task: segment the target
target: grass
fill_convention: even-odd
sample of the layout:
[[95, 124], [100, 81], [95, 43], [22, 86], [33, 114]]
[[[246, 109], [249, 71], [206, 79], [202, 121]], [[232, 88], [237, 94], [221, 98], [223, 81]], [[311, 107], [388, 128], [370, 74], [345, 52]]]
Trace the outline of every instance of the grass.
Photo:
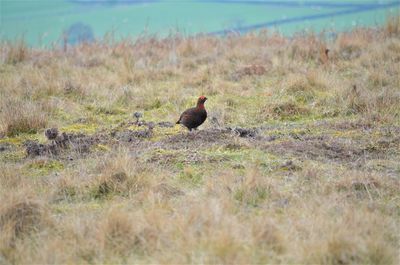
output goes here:
[[[400, 106], [400, 48], [399, 21], [396, 16], [380, 29], [359, 29], [341, 34], [333, 41], [314, 34], [299, 34], [290, 39], [266, 31], [222, 38], [210, 36], [184, 37], [177, 35], [160, 40], [151, 36], [111, 43], [104, 41], [72, 47], [65, 52], [59, 49], [41, 50], [30, 48], [21, 41], [1, 44], [0, 75], [0, 263], [24, 264], [70, 263], [74, 264], [135, 263], [207, 263], [398, 264], [400, 201]], [[174, 123], [183, 110], [194, 105], [198, 96], [207, 95], [208, 119], [199, 131], [190, 133]], [[49, 148], [55, 143], [45, 140], [44, 129], [55, 126], [62, 132], [83, 137], [70, 139], [61, 151], [34, 156], [26, 156], [26, 140], [35, 141]], [[143, 119], [156, 125], [153, 130], [136, 124], [132, 112], [143, 112]], [[167, 120], [175, 127], [163, 127], [156, 124]], [[237, 133], [238, 126], [253, 133], [248, 135]]]

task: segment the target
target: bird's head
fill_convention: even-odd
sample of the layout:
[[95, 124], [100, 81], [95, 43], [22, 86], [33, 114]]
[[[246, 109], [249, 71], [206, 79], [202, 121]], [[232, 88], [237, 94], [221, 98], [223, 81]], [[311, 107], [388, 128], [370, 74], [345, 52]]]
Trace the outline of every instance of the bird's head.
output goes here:
[[207, 99], [205, 96], [200, 96], [198, 99], [197, 105], [200, 106], [198, 105], [203, 105]]

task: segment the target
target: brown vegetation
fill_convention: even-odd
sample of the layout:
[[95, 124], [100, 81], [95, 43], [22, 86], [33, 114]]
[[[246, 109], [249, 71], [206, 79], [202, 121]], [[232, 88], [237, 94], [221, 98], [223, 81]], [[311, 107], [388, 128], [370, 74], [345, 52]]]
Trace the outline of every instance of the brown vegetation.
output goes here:
[[[341, 34], [332, 42], [316, 35], [298, 35], [290, 39], [266, 31], [223, 37], [206, 36], [186, 37], [175, 35], [162, 39], [145, 36], [136, 40], [104, 41], [63, 49], [36, 50], [18, 42], [0, 45], [0, 263], [11, 264], [197, 263], [249, 264], [254, 263], [352, 264], [398, 264], [400, 192], [400, 106], [400, 37], [397, 17], [379, 29], [361, 29]], [[189, 133], [174, 123], [182, 110], [192, 106], [197, 95], [207, 95], [208, 118], [198, 131]]]

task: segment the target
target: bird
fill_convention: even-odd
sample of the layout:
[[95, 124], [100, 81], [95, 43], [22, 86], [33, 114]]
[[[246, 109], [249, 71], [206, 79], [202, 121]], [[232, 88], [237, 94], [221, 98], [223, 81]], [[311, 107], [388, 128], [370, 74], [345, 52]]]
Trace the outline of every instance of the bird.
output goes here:
[[198, 99], [196, 107], [185, 110], [181, 115], [179, 119], [176, 123], [177, 124], [181, 124], [188, 128], [190, 132], [193, 129], [197, 129], [197, 127], [201, 125], [205, 121], [207, 117], [207, 113], [205, 109], [204, 104], [207, 99], [205, 96], [200, 96]]
[[46, 136], [48, 140], [55, 140], [57, 138], [58, 134], [58, 129], [56, 128], [48, 128], [50, 129], [46, 129], [45, 132], [45, 136]]

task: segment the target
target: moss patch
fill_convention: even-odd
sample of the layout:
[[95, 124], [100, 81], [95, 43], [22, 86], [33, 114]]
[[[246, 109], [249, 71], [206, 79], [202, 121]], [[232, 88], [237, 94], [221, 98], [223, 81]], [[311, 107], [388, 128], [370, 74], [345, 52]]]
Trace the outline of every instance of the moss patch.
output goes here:
[[14, 151], [8, 152], [4, 152], [0, 153], [0, 161], [7, 162], [19, 162], [23, 160], [26, 156], [26, 154], [25, 150], [21, 149], [19, 149]]
[[47, 175], [52, 172], [64, 170], [64, 164], [61, 162], [57, 160], [38, 159], [38, 160], [33, 161], [25, 165], [24, 168], [27, 174], [33, 175], [36, 176], [42, 176]]
[[72, 133], [79, 133], [92, 134], [96, 132], [98, 128], [98, 125], [94, 124], [85, 124], [77, 123], [79, 124], [74, 124], [62, 127], [61, 130], [61, 132]]

